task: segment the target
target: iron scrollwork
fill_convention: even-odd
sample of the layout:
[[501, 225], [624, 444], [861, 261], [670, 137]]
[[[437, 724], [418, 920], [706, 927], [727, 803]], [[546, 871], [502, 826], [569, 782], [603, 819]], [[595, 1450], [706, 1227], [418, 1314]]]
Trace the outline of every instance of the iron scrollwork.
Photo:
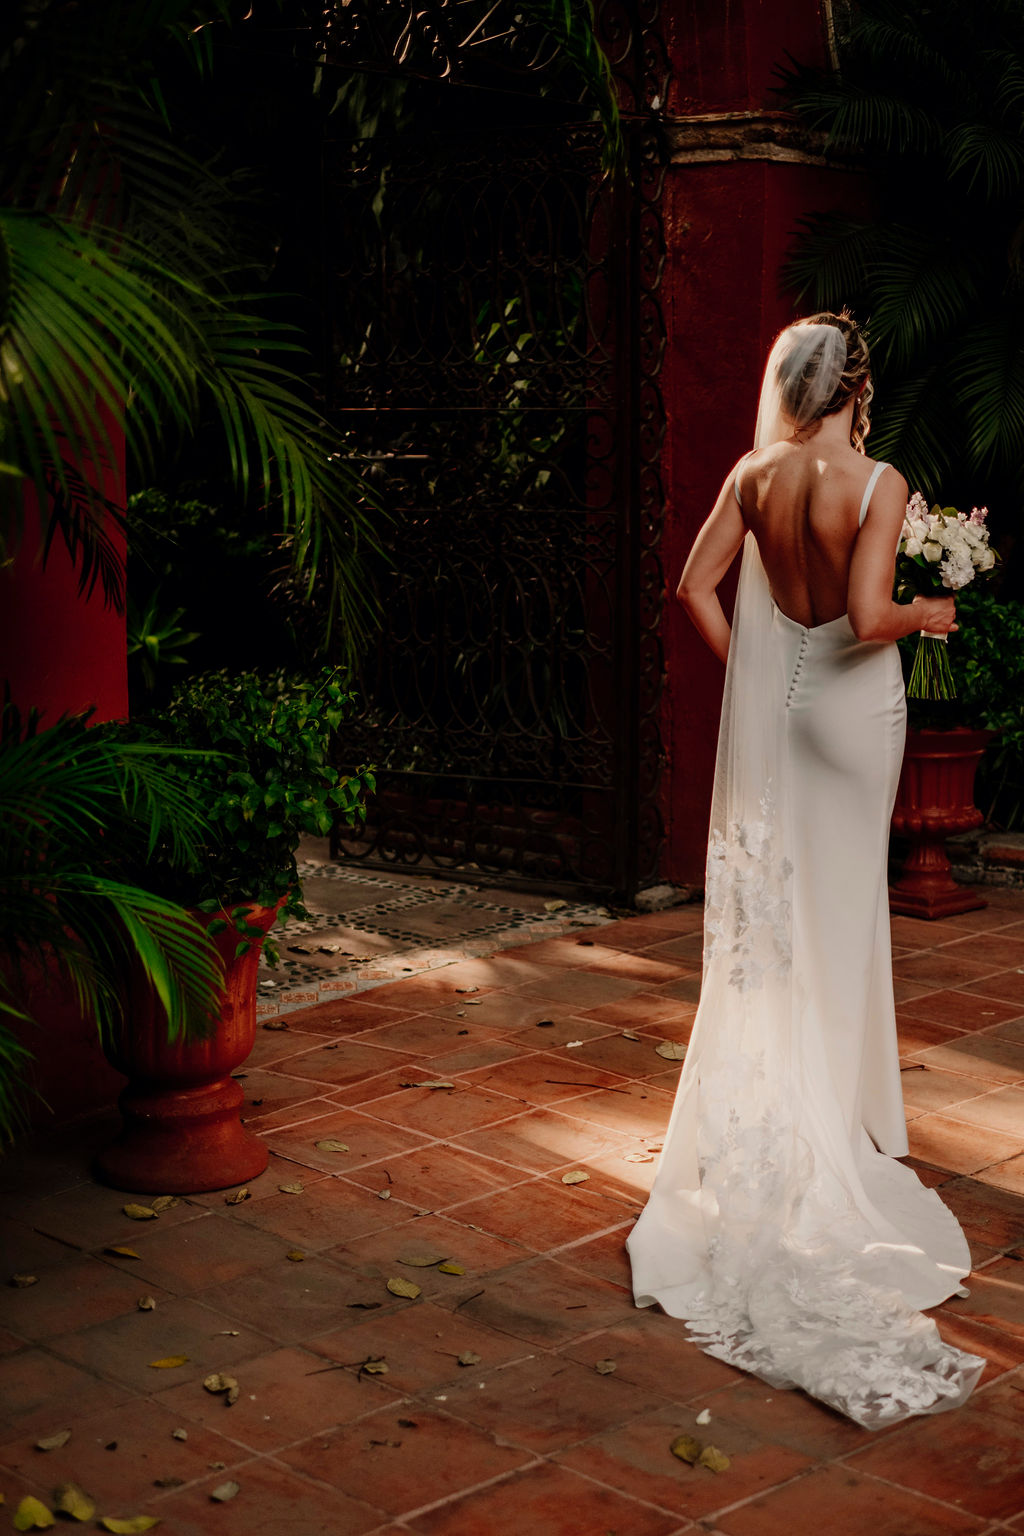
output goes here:
[[[648, 120], [665, 79], [664, 54], [656, 35], [657, 5], [605, 4], [600, 15], [625, 106], [631, 172], [614, 183], [602, 174], [600, 136], [590, 123], [553, 113], [529, 82], [553, 62], [536, 36], [509, 37], [511, 7], [475, 0], [374, 4], [358, 0], [330, 7], [326, 49], [330, 68], [376, 68], [385, 79], [393, 130], [337, 136], [328, 175], [334, 316], [331, 393], [344, 451], [362, 459], [392, 517], [390, 561], [377, 574], [387, 628], [356, 684], [364, 712], [345, 727], [345, 758], [377, 762], [380, 784], [365, 828], [336, 832], [334, 855], [376, 866], [398, 863], [628, 897], [655, 878], [663, 831], [658, 811], [662, 490], [659, 469], [665, 423], [658, 378], [666, 338], [658, 297], [664, 254], [659, 207], [663, 162]], [[513, 73], [523, 75], [518, 97], [507, 90]]]

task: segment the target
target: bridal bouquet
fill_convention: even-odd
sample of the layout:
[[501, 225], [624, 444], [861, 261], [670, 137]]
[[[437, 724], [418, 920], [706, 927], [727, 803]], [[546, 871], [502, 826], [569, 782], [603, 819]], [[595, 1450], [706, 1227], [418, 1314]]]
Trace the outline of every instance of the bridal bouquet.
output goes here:
[[[989, 531], [985, 524], [989, 509], [974, 507], [969, 515], [951, 507], [928, 506], [921, 492], [915, 492], [909, 500], [896, 560], [897, 599], [907, 596], [939, 596], [962, 589], [980, 574], [992, 571], [998, 557], [989, 544]], [[908, 697], [933, 700], [957, 697], [945, 643], [949, 637], [921, 631], [907, 692]]]

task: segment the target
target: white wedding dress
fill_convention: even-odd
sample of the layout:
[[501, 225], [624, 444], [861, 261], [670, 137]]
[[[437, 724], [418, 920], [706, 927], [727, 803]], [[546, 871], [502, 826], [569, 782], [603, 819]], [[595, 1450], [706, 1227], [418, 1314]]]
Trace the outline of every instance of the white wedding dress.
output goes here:
[[[886, 875], [888, 831], [905, 736], [905, 699], [897, 647], [857, 641], [846, 616], [810, 629], [786, 617], [772, 601], [753, 534], [747, 534], [730, 646], [707, 866], [704, 975], [700, 1004], [650, 1198], [627, 1241], [636, 1305], [661, 1304], [705, 1351], [756, 1375], [775, 1388], [799, 1387], [870, 1429], [961, 1404], [975, 1385], [985, 1361], [944, 1344], [922, 1311], [956, 1292], [971, 1265], [966, 1240], [951, 1211], [896, 1158], [907, 1152], [895, 1028]], [[880, 469], [878, 465], [865, 491], [861, 523]]]

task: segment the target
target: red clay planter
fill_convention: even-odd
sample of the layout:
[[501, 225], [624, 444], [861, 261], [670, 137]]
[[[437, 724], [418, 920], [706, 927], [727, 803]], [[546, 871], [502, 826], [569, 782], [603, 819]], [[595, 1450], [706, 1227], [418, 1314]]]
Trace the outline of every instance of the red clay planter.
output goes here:
[[950, 729], [909, 731], [892, 821], [893, 829], [911, 842], [911, 850], [898, 883], [890, 889], [890, 909], [893, 913], [928, 919], [939, 919], [987, 906], [987, 901], [974, 890], [954, 883], [944, 839], [979, 826], [984, 818], [972, 800], [977, 765], [993, 733], [987, 730]]
[[[231, 1076], [250, 1054], [255, 1038], [256, 977], [263, 940], [253, 939], [244, 955], [235, 956], [239, 935], [233, 923], [215, 939], [226, 966], [222, 1006], [216, 1026], [207, 1038], [168, 1042], [165, 1016], [151, 991], [140, 987], [128, 1006], [126, 1019], [109, 1059], [130, 1081], [118, 1099], [124, 1123], [119, 1137], [96, 1158], [97, 1176], [118, 1189], [152, 1193], [189, 1194], [229, 1187], [254, 1178], [268, 1166], [268, 1147], [240, 1124], [243, 1089]], [[265, 935], [274, 923], [279, 908], [244, 903], [248, 923]], [[211, 917], [196, 913], [203, 922]]]

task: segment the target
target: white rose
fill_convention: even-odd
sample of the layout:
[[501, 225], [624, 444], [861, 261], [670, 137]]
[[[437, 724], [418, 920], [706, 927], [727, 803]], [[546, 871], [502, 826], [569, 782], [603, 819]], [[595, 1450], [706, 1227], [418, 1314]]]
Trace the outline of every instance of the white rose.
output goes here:
[[991, 569], [994, 565], [995, 561], [995, 554], [990, 548], [985, 547], [978, 556], [976, 560], [977, 569], [984, 571]]
[[944, 552], [940, 543], [930, 540], [923, 545], [922, 550], [925, 559], [932, 563], [936, 563], [942, 560]]
[[905, 546], [905, 552], [907, 556], [912, 557], [919, 555], [922, 551], [922, 544], [919, 538], [913, 537], [908, 537]]

